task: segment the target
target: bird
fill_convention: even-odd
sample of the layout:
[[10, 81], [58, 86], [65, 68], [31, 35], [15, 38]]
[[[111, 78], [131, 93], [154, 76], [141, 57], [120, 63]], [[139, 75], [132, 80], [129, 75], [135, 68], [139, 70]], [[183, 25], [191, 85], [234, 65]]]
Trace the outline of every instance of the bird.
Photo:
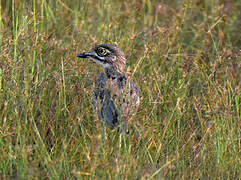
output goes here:
[[[118, 46], [111, 44], [101, 44], [96, 46], [89, 52], [85, 52], [77, 54], [77, 58], [87, 58], [97, 64], [102, 66], [104, 69], [100, 74], [95, 83], [95, 86], [92, 97], [92, 104], [98, 115], [98, 119], [99, 119], [113, 129], [121, 124], [119, 122], [124, 122], [128, 127], [128, 122], [131, 118], [137, 111], [140, 100], [139, 93], [139, 89], [137, 85], [127, 74], [128, 74], [125, 70], [126, 62], [126, 58], [124, 52]], [[129, 131], [126, 128], [125, 131]]]

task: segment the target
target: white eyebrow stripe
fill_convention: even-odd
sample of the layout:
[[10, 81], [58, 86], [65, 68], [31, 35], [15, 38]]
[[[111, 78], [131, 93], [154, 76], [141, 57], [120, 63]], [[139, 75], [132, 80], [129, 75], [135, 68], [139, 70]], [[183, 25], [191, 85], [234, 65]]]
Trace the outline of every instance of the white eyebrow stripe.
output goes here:
[[100, 56], [95, 52], [94, 51], [94, 55], [100, 59], [103, 60], [106, 58]]

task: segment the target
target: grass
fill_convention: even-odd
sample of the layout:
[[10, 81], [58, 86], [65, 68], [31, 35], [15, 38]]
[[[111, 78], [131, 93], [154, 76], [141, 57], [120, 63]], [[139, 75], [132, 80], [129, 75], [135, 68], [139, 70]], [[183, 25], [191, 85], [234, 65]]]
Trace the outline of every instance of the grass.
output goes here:
[[[240, 1], [221, 1], [215, 0], [191, 1], [187, 0], [177, 1], [134, 0], [130, 1], [75, 1], [59, 0], [55, 1], [37, 0], [27, 1], [1, 0], [0, 13], [0, 128], [0, 179], [16, 178], [21, 179], [241, 179], [241, 96], [241, 44]], [[128, 61], [128, 67], [140, 89], [141, 101], [138, 112], [130, 125], [131, 130], [129, 135], [119, 133], [101, 125], [93, 111], [91, 103], [91, 89], [101, 67], [76, 58], [76, 53], [87, 50], [99, 43], [116, 43], [125, 51]]]

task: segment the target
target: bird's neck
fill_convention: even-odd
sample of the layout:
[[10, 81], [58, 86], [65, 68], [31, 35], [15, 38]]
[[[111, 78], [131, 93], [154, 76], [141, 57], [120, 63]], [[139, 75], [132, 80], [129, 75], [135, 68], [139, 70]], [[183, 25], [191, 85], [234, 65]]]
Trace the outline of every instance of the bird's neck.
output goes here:
[[120, 70], [112, 67], [108, 67], [106, 68], [105, 69], [105, 73], [108, 79], [109, 78], [113, 79], [118, 78], [124, 76], [125, 76], [125, 74], [123, 70]]

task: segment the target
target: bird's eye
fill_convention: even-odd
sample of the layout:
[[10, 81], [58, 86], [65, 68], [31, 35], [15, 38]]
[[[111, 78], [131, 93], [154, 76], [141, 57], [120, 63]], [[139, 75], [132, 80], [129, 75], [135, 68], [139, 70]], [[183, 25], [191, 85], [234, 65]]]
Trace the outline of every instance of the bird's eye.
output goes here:
[[99, 48], [98, 50], [97, 48], [97, 53], [99, 56], [103, 56], [107, 55], [107, 50], [103, 48]]

